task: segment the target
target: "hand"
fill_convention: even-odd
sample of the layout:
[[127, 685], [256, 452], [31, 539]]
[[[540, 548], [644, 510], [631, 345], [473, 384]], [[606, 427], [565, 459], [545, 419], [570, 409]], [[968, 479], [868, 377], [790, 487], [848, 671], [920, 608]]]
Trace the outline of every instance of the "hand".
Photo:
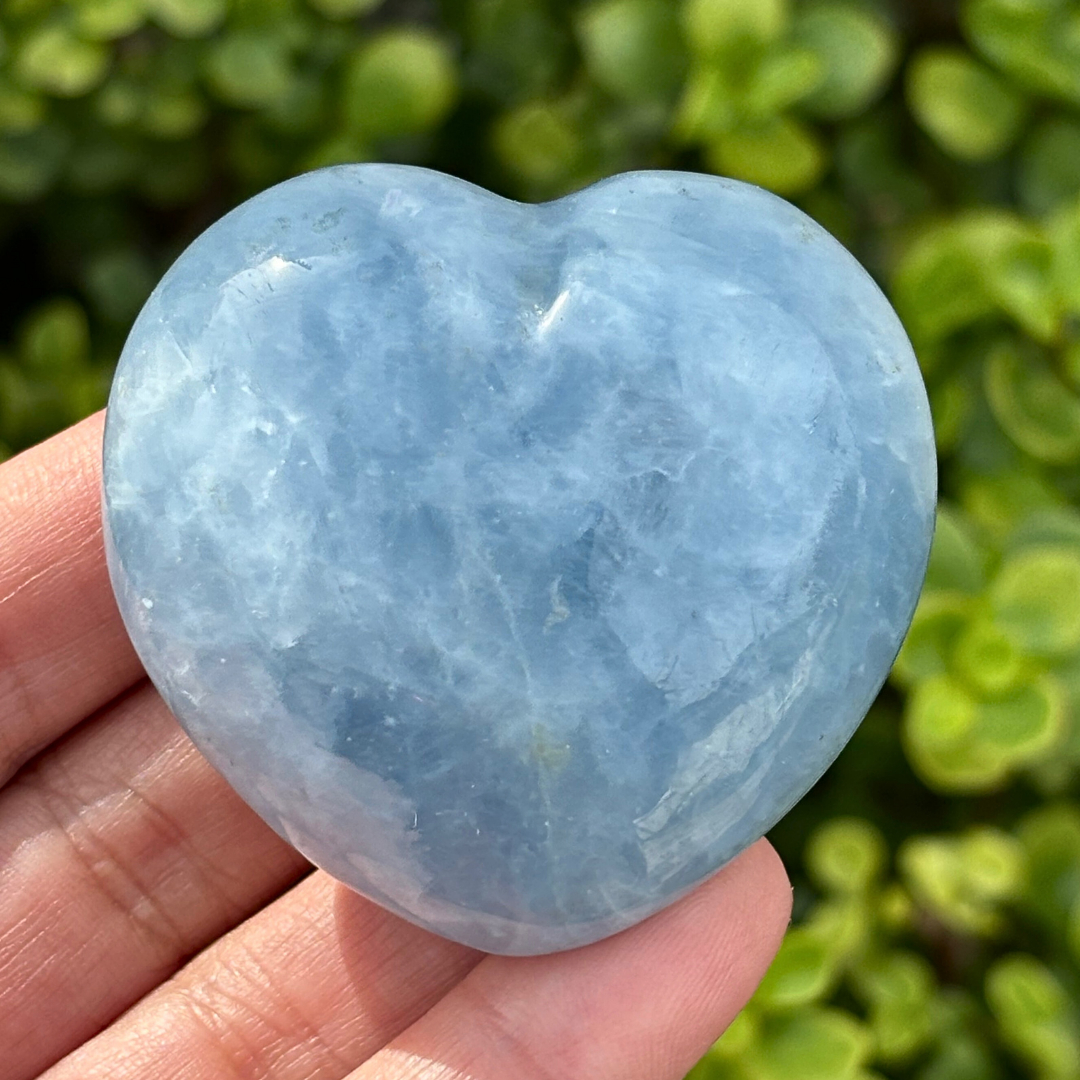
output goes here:
[[102, 416], [98, 415], [0, 467], [0, 818], [0, 1072], [9, 1080], [46, 1075], [52, 1080], [330, 1080], [343, 1077], [388, 1080], [679, 1080], [748, 999], [778, 946], [789, 917], [790, 888], [775, 852], [762, 840], [683, 901], [614, 938], [566, 954], [526, 959], [487, 957], [407, 924], [314, 870], [250, 811], [192, 746], [143, 674], [113, 603], [102, 552], [98, 487]]

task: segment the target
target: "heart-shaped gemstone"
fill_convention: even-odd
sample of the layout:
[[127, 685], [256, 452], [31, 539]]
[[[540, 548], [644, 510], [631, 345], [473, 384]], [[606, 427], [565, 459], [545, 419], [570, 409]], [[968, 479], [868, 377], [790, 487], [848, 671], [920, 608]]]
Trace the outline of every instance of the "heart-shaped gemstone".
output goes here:
[[909, 622], [927, 561], [935, 498], [934, 449], [927, 401], [913, 354], [897, 318], [872, 280], [839, 244], [793, 206], [754, 187], [713, 177], [669, 172], [625, 174], [548, 205], [521, 206], [440, 174], [402, 166], [354, 165], [308, 174], [262, 193], [212, 226], [173, 265], [139, 316], [117, 369], [104, 449], [108, 557], [123, 615], [148, 672], [195, 743], [274, 828], [330, 873], [412, 921], [484, 950], [530, 954], [584, 944], [630, 925], [678, 897], [764, 833], [811, 786], [843, 746], [881, 686]]

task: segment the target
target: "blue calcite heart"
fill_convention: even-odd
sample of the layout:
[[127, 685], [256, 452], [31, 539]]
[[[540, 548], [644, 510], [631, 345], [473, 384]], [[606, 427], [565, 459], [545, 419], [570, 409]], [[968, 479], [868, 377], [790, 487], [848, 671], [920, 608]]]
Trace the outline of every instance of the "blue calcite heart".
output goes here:
[[890, 305], [852, 256], [796, 208], [752, 186], [670, 171], [623, 175], [548, 205], [522, 206], [434, 172], [399, 166], [358, 164], [304, 175], [261, 194], [213, 225], [173, 265], [141, 313], [123, 353], [110, 402], [105, 448], [106, 535], [110, 567], [124, 618], [149, 674], [199, 748], [276, 830], [336, 877], [414, 922], [484, 950], [525, 955], [580, 945], [624, 928], [677, 898], [763, 834], [811, 786], [844, 745], [880, 687], [911, 617], [928, 555], [935, 500], [935, 463], [929, 409], [912, 350]]

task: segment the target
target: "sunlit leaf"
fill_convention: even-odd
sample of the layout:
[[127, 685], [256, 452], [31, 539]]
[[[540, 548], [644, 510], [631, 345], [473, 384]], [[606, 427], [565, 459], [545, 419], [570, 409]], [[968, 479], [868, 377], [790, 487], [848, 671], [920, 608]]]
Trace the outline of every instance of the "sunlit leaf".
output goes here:
[[984, 369], [986, 395], [995, 417], [1012, 439], [1025, 451], [1042, 460], [1057, 464], [1066, 464], [1080, 459], [1080, 397], [1065, 386], [1040, 355], [1005, 340], [991, 354]]
[[982, 54], [1022, 84], [1036, 91], [1080, 104], [1080, 34], [1076, 31], [1075, 14], [1072, 4], [1042, 0], [968, 0], [961, 7], [962, 24], [969, 38]]
[[686, 65], [685, 49], [679, 27], [676, 7], [666, 0], [600, 0], [583, 9], [578, 21], [578, 33], [589, 72], [599, 85], [616, 96], [633, 101], [670, 97], [682, 83]]
[[143, 0], [148, 10], [153, 17], [166, 31], [179, 37], [200, 37], [208, 34], [219, 27], [226, 15], [228, 8], [228, 0]]
[[709, 165], [715, 172], [753, 183], [781, 194], [792, 194], [810, 187], [819, 179], [827, 164], [824, 150], [812, 132], [791, 118], [779, 117], [759, 125], [736, 127], [706, 147], [706, 157]]
[[987, 973], [985, 988], [987, 1001], [1000, 1026], [1001, 1032], [1014, 1051], [1044, 1076], [1062, 1079], [1076, 1075], [1076, 1065], [1080, 1058], [1080, 1044], [1074, 1006], [1065, 989], [1051, 971], [1033, 956], [1015, 953], [997, 960]]
[[760, 1038], [755, 1045], [749, 1063], [753, 1074], [763, 1080], [852, 1080], [870, 1055], [872, 1044], [870, 1032], [847, 1012], [818, 1006], [767, 1018], [763, 1024]]
[[820, 826], [810, 837], [804, 855], [808, 871], [814, 881], [822, 888], [840, 893], [857, 892], [869, 888], [882, 872], [887, 854], [884, 838], [877, 827], [868, 821], [856, 818], [835, 818]]
[[899, 54], [897, 36], [884, 21], [861, 5], [840, 0], [825, 0], [800, 7], [796, 17], [794, 32], [795, 39], [813, 51], [823, 61], [824, 75], [816, 88], [802, 103], [802, 107], [816, 115], [831, 118], [851, 116], [865, 109], [880, 95], [894, 70]]
[[335, 19], [342, 19], [355, 18], [374, 10], [379, 7], [383, 0], [307, 0], [312, 8], [328, 18]]
[[949, 668], [955, 643], [975, 611], [969, 596], [958, 590], [926, 589], [920, 598], [910, 627], [895, 662], [892, 675], [895, 681], [906, 687], [945, 673]]
[[976, 161], [992, 158], [1003, 152], [1019, 134], [1025, 115], [1025, 103], [1012, 87], [964, 50], [944, 47], [926, 47], [912, 61], [907, 72], [907, 96], [913, 113], [925, 130], [946, 150], [961, 159]]
[[990, 588], [990, 601], [996, 623], [1022, 650], [1039, 655], [1061, 655], [1080, 646], [1080, 549], [1061, 546], [1027, 547], [1005, 562]]
[[209, 84], [220, 99], [227, 104], [243, 108], [256, 108], [269, 105], [288, 93], [292, 77], [292, 67], [289, 53], [280, 37], [249, 31], [235, 31], [215, 41], [206, 54], [205, 64]]
[[342, 104], [345, 123], [355, 132], [369, 138], [427, 130], [440, 121], [452, 106], [457, 93], [457, 77], [454, 59], [446, 42], [438, 36], [419, 28], [388, 30], [362, 45], [348, 62], [343, 85]]
[[83, 40], [74, 35], [61, 23], [50, 23], [38, 29], [22, 42], [15, 58], [15, 72], [26, 85], [59, 97], [77, 97], [87, 93], [101, 82], [108, 70], [110, 55], [108, 48], [101, 43]]
[[573, 174], [584, 152], [584, 136], [569, 111], [558, 103], [534, 102], [507, 113], [495, 128], [494, 141], [497, 153], [506, 166], [528, 183], [553, 188]]
[[748, 42], [766, 43], [777, 39], [787, 27], [790, 15], [788, 0], [682, 0], [682, 21], [689, 46], [697, 54], [703, 56], [717, 56], [734, 47], [739, 47]]
[[839, 973], [839, 957], [829, 941], [805, 927], [795, 927], [788, 931], [777, 954], [754, 996], [755, 1005], [765, 1011], [784, 1010], [803, 1006], [823, 999], [832, 988]]

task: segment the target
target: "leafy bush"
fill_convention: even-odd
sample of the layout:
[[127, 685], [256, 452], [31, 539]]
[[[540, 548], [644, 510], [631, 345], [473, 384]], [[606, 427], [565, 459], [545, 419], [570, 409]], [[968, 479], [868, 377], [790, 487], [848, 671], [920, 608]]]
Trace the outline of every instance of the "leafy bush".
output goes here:
[[1069, 0], [415, 0], [7, 0], [0, 15], [0, 222], [8, 270], [0, 311], [0, 455], [26, 447], [103, 404], [112, 367], [129, 323], [162, 270], [197, 231], [249, 194], [302, 169], [344, 160], [390, 159], [430, 164], [520, 199], [549, 198], [629, 167], [675, 167], [716, 171], [762, 184], [795, 200], [849, 245], [885, 286], [909, 328], [929, 385], [939, 444], [943, 502], [926, 589], [891, 680], [852, 744], [817, 788], [773, 833], [796, 882], [796, 922], [756, 998], [693, 1072], [699, 1080], [980, 1080], [1080, 1078], [1080, 308], [1080, 2]]

